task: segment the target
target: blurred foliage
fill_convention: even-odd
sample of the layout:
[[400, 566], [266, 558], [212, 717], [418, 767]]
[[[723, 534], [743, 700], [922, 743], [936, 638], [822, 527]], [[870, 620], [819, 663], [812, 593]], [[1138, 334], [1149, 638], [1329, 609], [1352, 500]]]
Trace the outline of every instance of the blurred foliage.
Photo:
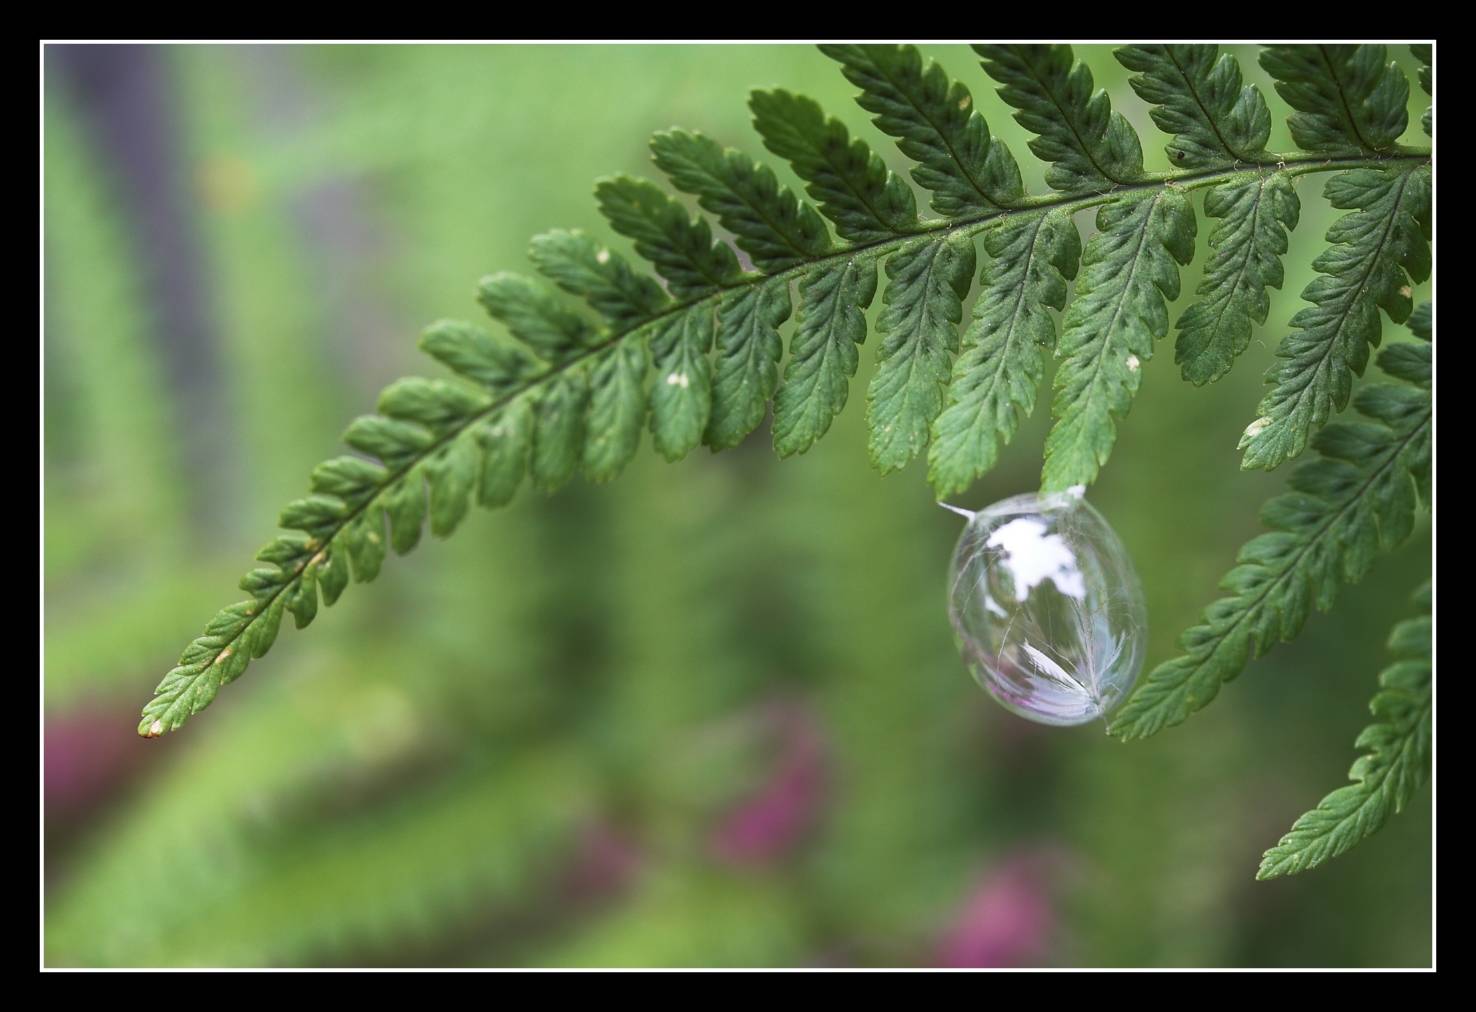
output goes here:
[[[160, 744], [134, 739], [134, 710], [270, 530], [262, 527], [389, 379], [426, 368], [413, 347], [420, 326], [442, 316], [475, 317], [474, 279], [523, 262], [524, 237], [552, 226], [599, 227], [590, 180], [613, 171], [645, 172], [649, 133], [682, 124], [757, 153], [744, 104], [749, 87], [779, 85], [813, 96], [883, 152], [895, 152], [856, 108], [836, 67], [808, 47], [167, 47], [131, 52], [168, 84], [148, 114], [168, 126], [155, 156], [176, 161], [204, 273], [213, 354], [204, 383], [225, 422], [212, 452], [228, 466], [192, 474], [183, 441], [192, 428], [158, 331], [157, 279], [169, 261], [137, 237], [150, 208], [121, 198], [119, 158], [47, 49], [45, 431], [46, 962], [50, 965], [931, 965], [1428, 965], [1432, 952], [1429, 794], [1364, 846], [1310, 876], [1255, 884], [1259, 853], [1342, 775], [1380, 665], [1389, 619], [1430, 571], [1428, 530], [1190, 722], [1148, 742], [1123, 747], [1095, 729], [1029, 726], [986, 701], [957, 660], [944, 612], [944, 576], [957, 522], [930, 502], [921, 464], [883, 480], [868, 468], [860, 398], [871, 350], [834, 434], [798, 461], [775, 462], [762, 430], [738, 451], [666, 465], [645, 453], [608, 489], [581, 485], [467, 522], [454, 549], [436, 545], [388, 567], [371, 594], [349, 595], [310, 637], [291, 637], [185, 733]], [[1266, 326], [1228, 378], [1201, 390], [1184, 383], [1161, 346], [1093, 498], [1130, 547], [1148, 595], [1151, 664], [1195, 618], [1283, 475], [1240, 472], [1236, 444], [1331, 216], [1314, 183], [1301, 185], [1304, 210]], [[1035, 485], [1046, 418], [1041, 409], [964, 504], [977, 507]], [[962, 46], [926, 49], [972, 89], [996, 134], [1021, 153], [1026, 141]], [[1146, 138], [1155, 131], [1106, 47], [1081, 47], [1099, 83]], [[1241, 58], [1284, 128], [1284, 110], [1253, 59]]]

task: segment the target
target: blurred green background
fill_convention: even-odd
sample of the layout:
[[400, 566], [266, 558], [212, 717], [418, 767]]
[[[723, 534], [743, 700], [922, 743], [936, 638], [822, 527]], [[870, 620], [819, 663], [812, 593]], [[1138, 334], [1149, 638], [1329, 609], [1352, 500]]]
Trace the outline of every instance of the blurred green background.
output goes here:
[[[762, 429], [737, 450], [666, 465], [646, 451], [616, 484], [523, 495], [508, 511], [474, 514], [449, 545], [430, 541], [274, 650], [182, 732], [152, 743], [134, 737], [137, 711], [186, 641], [226, 602], [278, 513], [382, 386], [403, 374], [437, 374], [413, 346], [421, 326], [441, 317], [477, 318], [473, 283], [495, 269], [524, 269], [527, 238], [550, 227], [583, 227], [609, 238], [591, 199], [595, 177], [621, 171], [652, 176], [645, 137], [682, 124], [760, 156], [744, 105], [749, 88], [778, 85], [812, 95], [903, 170], [903, 159], [857, 108], [837, 67], [809, 46], [50, 47], [45, 50], [45, 957], [48, 965], [891, 965], [1427, 965], [1431, 958], [1431, 813], [1428, 795], [1351, 855], [1294, 880], [1254, 883], [1259, 853], [1346, 774], [1392, 624], [1431, 565], [1428, 526], [1293, 642], [1253, 665], [1196, 718], [1145, 743], [1121, 746], [1096, 728], [1046, 729], [1013, 717], [983, 696], [957, 659], [944, 608], [945, 573], [959, 521], [934, 505], [920, 465], [883, 480], [867, 466], [863, 413], [874, 335], [842, 419], [812, 453], [779, 463]], [[1229, 377], [1205, 390], [1183, 383], [1163, 341], [1092, 497], [1130, 547], [1148, 595], [1150, 666], [1170, 656], [1286, 475], [1240, 472], [1236, 445], [1331, 217], [1312, 176], [1269, 320]], [[965, 83], [1037, 193], [1045, 189], [1024, 137], [965, 47], [923, 47]], [[995, 470], [961, 501], [974, 508], [1036, 486], [1048, 409], [1043, 403]], [[1105, 46], [1077, 49], [1143, 137], [1150, 168], [1164, 168], [1163, 142]], [[1281, 118], [1286, 110], [1247, 50], [1241, 64]], [[1270, 148], [1292, 146], [1279, 121]]]

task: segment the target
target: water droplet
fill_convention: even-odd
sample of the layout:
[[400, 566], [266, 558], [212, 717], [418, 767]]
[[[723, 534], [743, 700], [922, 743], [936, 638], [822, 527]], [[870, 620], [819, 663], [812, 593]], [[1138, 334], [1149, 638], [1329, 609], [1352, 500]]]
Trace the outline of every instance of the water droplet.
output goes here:
[[1028, 494], [1007, 499], [974, 513], [947, 506], [969, 518], [955, 551], [950, 574], [949, 614], [964, 661], [977, 681], [1007, 709], [1029, 719], [1051, 725], [1078, 725], [1105, 715], [1127, 695], [1139, 673], [1144, 655], [1146, 612], [1139, 580], [1125, 547], [1105, 519], [1078, 492], [1044, 496]]

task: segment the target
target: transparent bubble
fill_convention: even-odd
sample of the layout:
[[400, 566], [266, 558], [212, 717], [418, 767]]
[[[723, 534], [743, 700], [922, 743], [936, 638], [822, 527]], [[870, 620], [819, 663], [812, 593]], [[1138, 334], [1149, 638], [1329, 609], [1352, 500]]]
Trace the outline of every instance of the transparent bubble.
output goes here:
[[1128, 694], [1142, 666], [1146, 631], [1146, 611], [1137, 574], [1122, 542], [1099, 512], [1086, 502], [1079, 489], [1048, 496], [1029, 494], [1008, 498], [974, 514], [948, 506], [969, 519], [954, 553], [950, 575], [949, 615], [963, 658], [976, 680], [1007, 709], [1031, 720], [1053, 725], [1079, 725], [1105, 715]]

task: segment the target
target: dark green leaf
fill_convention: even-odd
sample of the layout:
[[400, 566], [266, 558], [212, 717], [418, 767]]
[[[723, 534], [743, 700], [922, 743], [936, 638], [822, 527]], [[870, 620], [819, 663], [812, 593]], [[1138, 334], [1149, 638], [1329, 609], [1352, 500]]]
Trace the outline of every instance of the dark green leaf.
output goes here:
[[890, 171], [862, 140], [851, 140], [845, 126], [834, 118], [827, 118], [813, 100], [781, 90], [754, 93], [750, 100], [755, 126], [769, 149], [789, 161], [841, 236], [856, 242], [869, 242], [913, 231], [917, 226], [915, 202], [910, 187]]
[[1109, 190], [1116, 184], [1137, 181], [1143, 174], [1141, 142], [1122, 115], [1113, 111], [1105, 91], [1095, 91], [1092, 76], [1085, 64], [1075, 63], [1068, 45], [1016, 45], [975, 45], [986, 72], [1000, 84], [999, 95], [1016, 110], [1015, 120], [1037, 136], [1029, 145], [1037, 156], [1051, 163], [1045, 181], [1055, 189], [1075, 192]]
[[874, 297], [877, 283], [875, 262], [869, 258], [848, 259], [840, 269], [809, 275], [800, 284], [801, 305], [798, 327], [790, 345], [790, 359], [774, 404], [774, 446], [781, 457], [804, 452], [828, 430], [829, 426], [846, 401], [849, 381], [858, 367], [858, 345], [865, 339], [866, 327], [864, 312]]
[[1190, 169], [1261, 159], [1270, 132], [1271, 116], [1262, 95], [1253, 85], [1242, 86], [1239, 62], [1228, 54], [1217, 57], [1218, 46], [1202, 44], [1157, 44], [1121, 47], [1114, 53], [1121, 64], [1138, 73], [1129, 80], [1137, 94], [1152, 105], [1151, 116], [1158, 127], [1174, 137], [1165, 149], [1172, 164]]
[[1258, 407], [1259, 418], [1248, 426], [1239, 444], [1245, 453], [1242, 467], [1272, 468], [1302, 452], [1312, 434], [1335, 412], [1346, 406], [1354, 377], [1363, 374], [1371, 348], [1381, 341], [1380, 306], [1396, 323], [1406, 319], [1412, 309], [1409, 285], [1429, 275], [1429, 250], [1426, 233], [1431, 197], [1429, 170], [1425, 167], [1410, 170], [1354, 169], [1329, 179], [1325, 194], [1335, 207], [1357, 209], [1339, 219], [1326, 235], [1333, 245], [1313, 262], [1320, 275], [1303, 290], [1303, 298], [1314, 305], [1297, 312], [1290, 324], [1295, 330], [1281, 342], [1277, 363], [1266, 375], [1271, 388]]
[[1055, 491], [1092, 483], [1110, 453], [1116, 434], [1115, 420], [1125, 416], [1141, 381], [1141, 367], [1152, 355], [1155, 341], [1168, 330], [1167, 303], [1179, 295], [1179, 266], [1192, 260], [1196, 223], [1189, 197], [1168, 187], [1153, 196], [1107, 204], [1097, 214], [1098, 233], [1087, 245], [1076, 287], [1076, 297], [1066, 311], [1059, 348], [1053, 408], [1055, 421], [1046, 442], [1042, 490]]
[[846, 77], [862, 91], [857, 103], [873, 115], [876, 126], [897, 140], [899, 149], [917, 164], [911, 174], [918, 184], [933, 193], [932, 206], [939, 214], [952, 218], [1015, 205], [1024, 194], [1019, 168], [1005, 145], [991, 139], [987, 125], [974, 107], [970, 92], [960, 83], [950, 81], [940, 66], [930, 61], [925, 67], [916, 47], [888, 45], [822, 45], [821, 50], [842, 64]]
[[984, 246], [989, 259], [981, 279], [983, 290], [974, 305], [972, 321], [962, 337], [963, 348], [954, 365], [947, 406], [933, 424], [928, 476], [940, 497], [959, 492], [994, 466], [1000, 448], [1014, 435], [1020, 417], [1032, 412], [1047, 353], [1056, 345], [1055, 324], [1048, 310], [1064, 308], [1070, 281], [1076, 275], [1081, 251], [1080, 238], [1068, 214], [1056, 212], [1011, 220], [985, 233]]
[[751, 256], [756, 267], [773, 274], [825, 255], [832, 247], [824, 221], [814, 209], [778, 183], [773, 171], [735, 150], [726, 149], [701, 134], [672, 130], [654, 135], [650, 144], [656, 162], [678, 189], [696, 196], [701, 207], [716, 215], [723, 226], [735, 235], [737, 246]]
[[1295, 143], [1307, 151], [1333, 151], [1355, 149], [1376, 152], [1392, 150], [1407, 126], [1408, 80], [1396, 65], [1387, 61], [1384, 45], [1297, 44], [1268, 46], [1261, 54], [1260, 63], [1276, 80], [1276, 90], [1296, 111], [1288, 120]]
[[1205, 214], [1220, 221], [1208, 241], [1214, 252], [1206, 266], [1197, 292], [1199, 299], [1179, 318], [1175, 360], [1181, 364], [1184, 378], [1199, 385], [1217, 379], [1229, 371], [1236, 357], [1248, 347], [1254, 323], [1264, 324], [1270, 306], [1266, 288], [1281, 288], [1284, 276], [1280, 258], [1287, 251], [1288, 231], [1296, 227], [1301, 207], [1291, 179], [1285, 173], [1272, 173], [1211, 188], [1205, 195]]
[[976, 255], [972, 237], [956, 235], [947, 238], [919, 240], [902, 247], [886, 263], [888, 282], [883, 295], [884, 309], [877, 325], [883, 337], [878, 350], [878, 367], [868, 391], [869, 452], [873, 463], [884, 474], [905, 466], [926, 446], [931, 422], [943, 408], [944, 391], [959, 343], [958, 328], [963, 313], [962, 304], [971, 287]]

